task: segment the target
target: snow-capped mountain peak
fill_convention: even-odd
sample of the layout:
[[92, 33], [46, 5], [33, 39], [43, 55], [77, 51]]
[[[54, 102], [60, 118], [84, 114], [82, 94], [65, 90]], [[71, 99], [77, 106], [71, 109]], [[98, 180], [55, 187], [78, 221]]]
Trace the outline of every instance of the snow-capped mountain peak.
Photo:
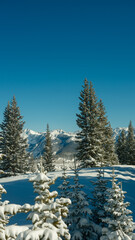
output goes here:
[[[52, 141], [53, 151], [56, 155], [56, 157], [58, 157], [63, 156], [68, 158], [73, 157], [73, 156], [76, 152], [77, 144], [76, 140], [76, 136], [77, 132], [67, 132], [61, 129], [57, 129], [50, 132]], [[45, 139], [46, 132], [37, 132], [29, 129], [25, 129], [22, 135], [23, 137], [28, 139], [29, 148], [28, 149], [29, 152], [33, 152], [34, 157], [39, 157], [43, 152], [44, 147]], [[114, 138], [117, 139], [118, 136], [121, 132], [123, 128], [127, 134], [128, 128], [126, 128], [118, 127], [113, 130], [114, 134]], [[134, 129], [134, 133], [135, 135], [135, 131]]]
[[[76, 142], [76, 133], [67, 132], [61, 129], [57, 129], [50, 132], [52, 141], [53, 151], [55, 154], [60, 156], [64, 154], [64, 156], [67, 155], [69, 156], [74, 154], [76, 150], [77, 145]], [[29, 146], [28, 151], [31, 153], [33, 153], [34, 157], [39, 157], [43, 152], [45, 142], [45, 138], [46, 132], [36, 132], [32, 130], [28, 129], [25, 129], [22, 135], [23, 137], [28, 139], [28, 142]]]

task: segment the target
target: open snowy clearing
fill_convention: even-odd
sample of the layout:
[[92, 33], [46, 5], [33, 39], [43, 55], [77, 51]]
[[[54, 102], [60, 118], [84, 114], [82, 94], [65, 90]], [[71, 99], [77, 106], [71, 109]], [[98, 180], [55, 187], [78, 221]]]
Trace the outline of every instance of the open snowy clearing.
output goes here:
[[[34, 199], [36, 195], [33, 191], [33, 187], [32, 183], [27, 180], [31, 177], [30, 173], [29, 175], [21, 175], [13, 177], [2, 178], [1, 177], [0, 182], [4, 187], [6, 189], [7, 193], [2, 195], [2, 200], [9, 200], [11, 204], [12, 203], [24, 205], [25, 203], [34, 204]], [[129, 209], [133, 211], [133, 217], [135, 222], [135, 166], [123, 165], [124, 166], [119, 166], [121, 165], [113, 167], [115, 168], [115, 172], [117, 175], [118, 181], [121, 181], [123, 186], [123, 190], [127, 192], [127, 194], [125, 194], [125, 201], [129, 201], [130, 203]], [[90, 169], [82, 169], [79, 174], [80, 178], [80, 184], [81, 182], [84, 186], [84, 190], [90, 197], [91, 193], [92, 185], [90, 181], [92, 180], [92, 181], [96, 179], [97, 172], [97, 168], [94, 168]], [[26, 220], [28, 214], [20, 213], [15, 216], [15, 217], [11, 218], [10, 223], [11, 224], [17, 223], [19, 225], [26, 225], [31, 224], [31, 222]], [[52, 177], [56, 176], [58, 177], [55, 184], [51, 186], [51, 190], [55, 190], [59, 192], [58, 186], [60, 185], [61, 181], [60, 177], [61, 177], [62, 172], [60, 171], [55, 171], [57, 172], [48, 173], [48, 176]], [[110, 175], [112, 171], [112, 167], [109, 167], [105, 168], [105, 177], [110, 180]], [[71, 178], [70, 181], [72, 182], [73, 171], [68, 171], [68, 175], [72, 177]]]

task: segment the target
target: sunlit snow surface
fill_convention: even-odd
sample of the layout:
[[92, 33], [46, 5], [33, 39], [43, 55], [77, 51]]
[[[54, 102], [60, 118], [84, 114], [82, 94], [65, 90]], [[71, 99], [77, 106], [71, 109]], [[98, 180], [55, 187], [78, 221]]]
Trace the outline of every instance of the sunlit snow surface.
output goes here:
[[[7, 193], [2, 195], [2, 201], [7, 200], [9, 200], [11, 204], [12, 203], [19, 204], [21, 205], [26, 203], [33, 204], [34, 204], [34, 199], [36, 195], [33, 191], [33, 187], [32, 183], [27, 180], [33, 175], [21, 175], [19, 176], [4, 178], [0, 178], [0, 182], [4, 187], [6, 189]], [[115, 172], [117, 175], [118, 181], [122, 181], [123, 190], [127, 192], [125, 195], [125, 201], [129, 201], [130, 203], [129, 209], [133, 211], [133, 217], [135, 222], [135, 166], [124, 165], [122, 166], [115, 166]], [[92, 168], [90, 169], [82, 169], [79, 174], [80, 178], [80, 184], [81, 182], [84, 186], [84, 191], [90, 196], [92, 188], [91, 180], [96, 180], [97, 170], [96, 168]], [[11, 224], [16, 223], [19, 225], [24, 225], [31, 224], [31, 222], [26, 220], [27, 216], [27, 214], [18, 213], [15, 217], [11, 218], [10, 223]], [[55, 190], [59, 192], [58, 186], [62, 183], [60, 178], [62, 173], [61, 171], [57, 171], [53, 173], [48, 173], [48, 176], [51, 177], [58, 176], [55, 185], [52, 185], [51, 190]], [[105, 168], [105, 176], [109, 181], [112, 170], [113, 169], [111, 167]], [[68, 171], [68, 173], [71, 177], [70, 181], [72, 182], [73, 171]]]

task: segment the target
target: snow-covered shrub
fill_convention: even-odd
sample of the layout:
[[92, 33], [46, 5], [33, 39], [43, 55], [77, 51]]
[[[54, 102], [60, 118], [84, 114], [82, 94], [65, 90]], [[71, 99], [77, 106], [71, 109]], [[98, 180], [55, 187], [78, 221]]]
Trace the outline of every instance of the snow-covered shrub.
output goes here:
[[94, 187], [92, 193], [91, 203], [92, 207], [92, 218], [94, 222], [102, 227], [106, 226], [105, 225], [105, 223], [100, 220], [104, 217], [106, 217], [106, 212], [104, 208], [104, 206], [107, 200], [106, 201], [107, 197], [106, 191], [107, 189], [107, 182], [108, 182], [104, 177], [104, 169], [100, 168], [98, 171], [97, 177], [96, 181], [92, 181], [93, 187]]
[[27, 226], [23, 226], [9, 225], [11, 226], [6, 226], [5, 229], [5, 239], [8, 240], [6, 239], [12, 240], [16, 239], [18, 235], [22, 232], [27, 230], [29, 228]]
[[[5, 240], [10, 239], [10, 236], [9, 232], [7, 236], [6, 233], [6, 226], [9, 222], [9, 219], [14, 215], [20, 210], [21, 206], [16, 204], [9, 204], [9, 200], [8, 202], [7, 200], [3, 202], [1, 201], [2, 197], [2, 194], [5, 193], [6, 193], [6, 191], [0, 183], [0, 240]], [[15, 229], [16, 225], [15, 227], [14, 225], [14, 231]]]
[[102, 235], [100, 239], [103, 240], [119, 240], [126, 239], [124, 240], [131, 239], [132, 239], [133, 231], [133, 219], [131, 215], [132, 212], [128, 209], [126, 208], [130, 205], [129, 202], [125, 202], [124, 204], [124, 200], [125, 196], [124, 195], [126, 192], [122, 190], [122, 184], [120, 183], [116, 183], [117, 181], [116, 176], [113, 169], [112, 178], [112, 187], [107, 189], [107, 193], [108, 197], [107, 202], [104, 207], [107, 215], [107, 217], [101, 220], [107, 224], [107, 227], [102, 229]]
[[62, 175], [61, 180], [62, 180], [62, 184], [59, 186], [58, 187], [60, 190], [60, 196], [63, 197], [68, 197], [70, 193], [69, 176], [68, 178], [67, 173], [67, 168], [65, 164], [65, 161], [63, 161], [62, 171]]
[[66, 220], [69, 226], [71, 237], [72, 240], [88, 240], [93, 239], [91, 240], [97, 239], [97, 234], [94, 233], [94, 229], [93, 227], [91, 215], [92, 213], [89, 207], [89, 203], [88, 203], [86, 194], [82, 191], [83, 185], [79, 183], [79, 178], [78, 174], [79, 170], [76, 166], [76, 162], [75, 161], [74, 168], [74, 175], [75, 173], [74, 179], [74, 183], [75, 184], [71, 185], [71, 189], [70, 198], [72, 203], [69, 208], [69, 212], [68, 216]]
[[59, 238], [55, 228], [54, 226], [54, 230], [52, 226], [52, 229], [46, 228], [41, 228], [34, 230], [29, 229], [25, 231], [20, 233], [16, 239], [17, 240], [41, 240], [39, 239], [46, 240], [58, 240], [62, 238]]
[[69, 240], [70, 238], [69, 230], [68, 229], [62, 218], [67, 216], [68, 210], [67, 206], [71, 203], [70, 199], [64, 198], [56, 198], [58, 194], [56, 191], [50, 192], [49, 189], [52, 184], [54, 184], [56, 179], [51, 179], [47, 177], [46, 172], [43, 172], [39, 173], [30, 179], [31, 182], [33, 182], [34, 190], [38, 195], [35, 199], [35, 205], [31, 207], [31, 211], [28, 217], [32, 222], [32, 228], [18, 235], [17, 240], [29, 239], [34, 240], [46, 239], [47, 240], [63, 240], [61, 239]]

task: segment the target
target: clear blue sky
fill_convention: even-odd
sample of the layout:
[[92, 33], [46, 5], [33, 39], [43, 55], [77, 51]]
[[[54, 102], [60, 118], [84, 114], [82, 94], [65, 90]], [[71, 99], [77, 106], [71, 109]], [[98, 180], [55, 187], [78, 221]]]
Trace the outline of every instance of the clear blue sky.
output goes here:
[[3, 118], [3, 112], [8, 102], [15, 95], [21, 112], [26, 122], [25, 127], [38, 131], [45, 131], [47, 122], [51, 129], [62, 129], [68, 131], [73, 131], [78, 129], [76, 123], [76, 113], [78, 112], [79, 96], [85, 78], [92, 82], [98, 98], [102, 98], [104, 104], [107, 112], [108, 118], [113, 128], [119, 126], [125, 127], [128, 126], [130, 119], [135, 127], [135, 1], [129, 0], [101, 0], [25, 0], [21, 1], [15, 0], [0, 1], [0, 123]]

